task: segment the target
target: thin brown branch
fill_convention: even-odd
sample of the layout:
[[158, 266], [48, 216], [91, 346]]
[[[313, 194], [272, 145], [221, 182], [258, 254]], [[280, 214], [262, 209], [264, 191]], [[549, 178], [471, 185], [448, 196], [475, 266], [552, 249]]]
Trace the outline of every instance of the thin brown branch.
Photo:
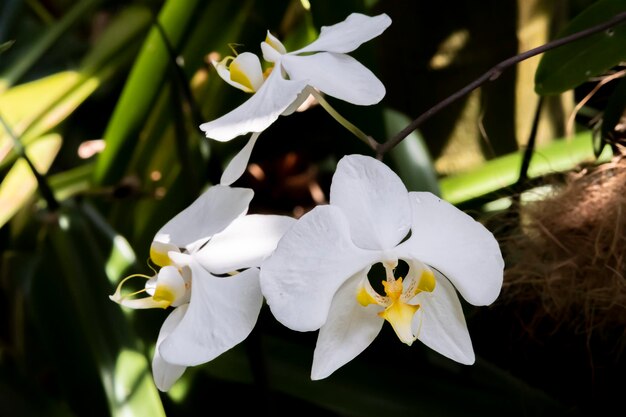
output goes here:
[[387, 141], [376, 148], [375, 150], [380, 157], [394, 147], [425, 122], [440, 111], [484, 84], [488, 82], [496, 80], [506, 69], [518, 63], [547, 51], [592, 35], [608, 29], [626, 21], [626, 11], [616, 15], [612, 18], [602, 23], [545, 44], [509, 58], [499, 63], [482, 75], [461, 89], [446, 98], [429, 109], [414, 120], [401, 131]]

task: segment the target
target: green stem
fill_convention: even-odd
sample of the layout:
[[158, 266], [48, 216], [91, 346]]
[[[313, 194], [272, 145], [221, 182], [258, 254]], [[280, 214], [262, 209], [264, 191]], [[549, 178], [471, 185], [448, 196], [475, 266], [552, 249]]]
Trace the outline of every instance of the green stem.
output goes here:
[[20, 138], [15, 134], [4, 118], [0, 114], [0, 122], [8, 134], [12, 139], [14, 143], [14, 148], [17, 154], [26, 161], [36, 179], [41, 196], [46, 202], [49, 210], [53, 211], [57, 210], [60, 206], [44, 176], [38, 171], [28, 156], [24, 147], [21, 142]]
[[373, 149], [377, 149], [378, 142], [370, 136], [366, 134], [356, 126], [346, 119], [333, 108], [316, 89], [310, 88], [309, 91], [317, 100], [322, 107], [339, 123], [367, 145]]

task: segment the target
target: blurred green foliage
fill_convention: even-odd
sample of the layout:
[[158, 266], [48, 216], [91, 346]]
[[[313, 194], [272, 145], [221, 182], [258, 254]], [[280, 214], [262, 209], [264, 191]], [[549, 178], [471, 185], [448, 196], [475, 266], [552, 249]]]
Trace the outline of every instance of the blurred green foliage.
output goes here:
[[[222, 410], [276, 414], [306, 410], [321, 416], [377, 416], [389, 414], [444, 416], [577, 415], [590, 404], [575, 397], [554, 398], [549, 386], [533, 387], [515, 372], [528, 364], [520, 357], [518, 367], [498, 368], [501, 357], [485, 348], [494, 337], [499, 345], [509, 329], [496, 329], [491, 336], [479, 331], [475, 342], [479, 359], [474, 367], [462, 367], [420, 346], [404, 347], [389, 333], [377, 340], [366, 352], [325, 381], [311, 382], [308, 374], [316, 335], [291, 333], [275, 322], [265, 308], [249, 340], [209, 364], [189, 370], [169, 393], [159, 393], [151, 382], [150, 359], [165, 311], [128, 312], [108, 300], [117, 282], [130, 273], [146, 273], [149, 243], [157, 229], [196, 198], [205, 187], [218, 181], [224, 166], [245, 142], [241, 138], [228, 143], [208, 142], [196, 126], [221, 115], [247, 98], [221, 81], [210, 64], [209, 56], [228, 55], [232, 50], [257, 52], [268, 28], [292, 49], [314, 40], [321, 26], [336, 23], [352, 12], [388, 13], [394, 22], [390, 31], [352, 54], [378, 74], [388, 88], [388, 97], [379, 105], [364, 109], [331, 102], [344, 116], [381, 141], [402, 129], [412, 117], [489, 67], [517, 52], [516, 33], [522, 32], [514, 17], [527, 13], [550, 21], [545, 30], [552, 33], [571, 20], [564, 34], [626, 10], [626, 2], [616, 0], [561, 2], [561, 6], [547, 9], [532, 2], [500, 1], [497, 6], [504, 19], [492, 15], [495, 2], [365, 1], [156, 0], [116, 1], [92, 0], [7, 0], [0, 4], [0, 113], [54, 193], [60, 209], [51, 211], [39, 192], [36, 180], [8, 131], [0, 129], [0, 291], [2, 324], [0, 334], [0, 416], [160, 416], [205, 415]], [[538, 68], [536, 85], [507, 77], [484, 88], [482, 107], [491, 145], [463, 131], [462, 120], [472, 113], [471, 98], [452, 107], [384, 157], [412, 190], [428, 190], [472, 210], [478, 217], [484, 201], [513, 195], [526, 143], [512, 117], [518, 107], [535, 110], [516, 96], [515, 88], [545, 94], [575, 89], [623, 61], [623, 26], [611, 33], [549, 53]], [[263, 134], [251, 158], [252, 167], [235, 185], [251, 187], [257, 192], [250, 211], [300, 215], [322, 201], [312, 190], [321, 188], [327, 199], [329, 182], [337, 160], [346, 153], [373, 153], [317, 107], [280, 120]], [[581, 122], [575, 139], [553, 138], [538, 152], [528, 174], [535, 179], [554, 171], [565, 172], [594, 159], [590, 126]], [[623, 81], [608, 105], [602, 138], [616, 139], [614, 129], [626, 108]], [[439, 169], [450, 157], [443, 149], [460, 146], [462, 158], [480, 161], [452, 173]], [[470, 330], [481, 328], [481, 317], [467, 310]], [[470, 36], [467, 45], [445, 42]], [[410, 26], [411, 19], [430, 24]], [[483, 55], [467, 54], [479, 48]]]

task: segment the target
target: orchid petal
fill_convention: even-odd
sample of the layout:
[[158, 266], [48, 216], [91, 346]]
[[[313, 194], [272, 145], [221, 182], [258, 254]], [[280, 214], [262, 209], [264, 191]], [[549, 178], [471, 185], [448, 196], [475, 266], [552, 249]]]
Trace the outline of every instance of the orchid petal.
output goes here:
[[174, 252], [173, 251], [168, 253], [168, 255], [171, 259], [174, 265], [175, 265], [181, 268], [184, 267], [188, 267], [194, 262], [194, 258], [190, 254], [186, 253]]
[[333, 97], [358, 105], [370, 105], [378, 103], [385, 95], [385, 88], [381, 81], [368, 69], [352, 57], [342, 54], [322, 52], [313, 55], [301, 56], [287, 55], [281, 60], [281, 64], [292, 80], [307, 80], [308, 84]]
[[[248, 52], [243, 52], [235, 58], [231, 57], [227, 57], [221, 61], [211, 61], [220, 77], [229, 84], [245, 92], [252, 93], [260, 88], [264, 81], [263, 72], [259, 58], [255, 55]], [[230, 65], [227, 64], [230, 60]]]
[[214, 61], [216, 60], [210, 61], [216, 70], [217, 73], [225, 82], [234, 87], [248, 93], [253, 93], [253, 90], [237, 82], [232, 81], [230, 77], [230, 71], [227, 64], [228, 61], [232, 60], [232, 57], [229, 56], [221, 61]]
[[294, 330], [307, 331], [319, 329], [326, 321], [334, 295], [340, 286], [351, 276], [368, 265], [373, 264], [380, 253], [373, 251], [365, 251], [355, 246], [350, 238], [349, 224], [347, 218], [340, 209], [332, 206], [318, 206], [298, 220], [282, 238], [273, 254], [261, 266], [261, 287], [273, 314], [284, 325]]
[[259, 58], [254, 54], [247, 52], [239, 54], [230, 64], [229, 69], [229, 77], [232, 82], [245, 87], [250, 92], [258, 91], [264, 81], [263, 72]]
[[185, 315], [188, 305], [186, 304], [174, 309], [165, 320], [160, 330], [156, 345], [152, 363], [152, 371], [155, 384], [159, 390], [164, 392], [169, 390], [174, 383], [181, 377], [187, 366], [176, 365], [166, 362], [161, 356], [159, 352], [159, 348], [161, 344], [178, 325]]
[[252, 268], [231, 277], [222, 278], [213, 276], [193, 261], [190, 265], [193, 276], [191, 298], [187, 313], [176, 328], [161, 344], [160, 353], [164, 360], [172, 364], [192, 366], [208, 362], [243, 341], [252, 330], [257, 320], [262, 304], [262, 297], [259, 285], [259, 269]]
[[215, 120], [200, 125], [200, 129], [204, 131], [207, 137], [220, 141], [228, 141], [240, 135], [250, 132], [261, 132], [271, 125], [298, 97], [299, 93], [306, 87], [306, 80], [288, 80], [283, 77], [280, 70], [276, 69], [270, 74], [261, 87], [254, 95], [241, 105], [225, 115]]
[[150, 260], [156, 265], [160, 267], [171, 265], [171, 260], [167, 253], [172, 252], [180, 252], [179, 247], [175, 245], [170, 243], [166, 243], [156, 240], [151, 243], [149, 254], [150, 254]]
[[367, 280], [368, 268], [360, 271], [343, 284], [334, 296], [326, 323], [321, 327], [315, 348], [311, 375], [311, 379], [316, 380], [326, 378], [336, 370], [353, 359], [369, 346], [379, 333], [385, 321], [377, 313], [383, 309], [374, 303], [364, 307], [356, 301], [356, 296], [363, 280]]
[[339, 162], [333, 178], [330, 193], [330, 199], [331, 205], [338, 207], [346, 213], [350, 226], [350, 233], [355, 244], [360, 248], [385, 250], [394, 248], [409, 232], [411, 225], [411, 211], [408, 193], [404, 185], [396, 174], [384, 164], [370, 157], [359, 155], [350, 155], [342, 158]]
[[247, 215], [237, 219], [221, 233], [215, 235], [195, 256], [196, 260], [206, 269], [215, 274], [222, 274], [244, 268], [260, 266], [262, 261], [274, 251], [278, 242], [287, 230], [295, 223], [295, 219], [286, 216], [272, 215]]
[[264, 59], [269, 62], [274, 62], [278, 61], [281, 57], [283, 55], [287, 52], [283, 44], [274, 36], [267, 30], [267, 33], [265, 41], [261, 43], [261, 47]]
[[312, 92], [316, 91], [311, 86], [307, 85], [298, 95], [295, 101], [286, 108], [281, 115], [286, 116], [290, 115], [296, 111], [300, 111], [299, 108], [313, 95]]
[[413, 211], [412, 236], [397, 248], [398, 256], [410, 259], [417, 259], [435, 268], [450, 280], [468, 302], [474, 305], [487, 305], [493, 302], [498, 296], [502, 286], [504, 263], [498, 243], [492, 234], [481, 224], [471, 217], [449, 203], [428, 192], [409, 193]]
[[266, 42], [262, 42], [260, 46], [261, 46], [261, 49], [264, 60], [268, 62], [274, 63], [280, 60], [283, 55], [282, 55], [275, 49], [269, 44]]
[[234, 188], [218, 185], [211, 187], [199, 197], [189, 206], [173, 218], [158, 231], [154, 240], [163, 243], [170, 243], [180, 247], [190, 248], [198, 243], [206, 240], [212, 235], [221, 231], [235, 219], [245, 213], [253, 196], [252, 190], [244, 188]]
[[372, 17], [357, 13], [352, 13], [343, 21], [333, 25], [322, 27], [318, 39], [305, 47], [296, 51], [291, 52], [290, 54], [296, 54], [309, 52], [326, 51], [340, 53], [346, 53], [354, 50], [364, 43], [378, 36], [391, 24], [391, 20], [388, 15], [382, 14]]
[[470, 337], [465, 320], [461, 304], [454, 288], [450, 282], [438, 272], [434, 271], [436, 278], [436, 285], [433, 292], [423, 292], [417, 295], [413, 301], [419, 303], [420, 307], [413, 320], [413, 332], [420, 341], [432, 349], [447, 357], [460, 363], [469, 365], [474, 363], [475, 358]]
[[178, 269], [173, 266], [165, 266], [160, 269], [157, 276], [156, 286], [152, 295], [155, 301], [159, 301], [164, 300], [169, 302], [175, 308], [185, 301], [185, 296], [187, 291], [184, 279]]
[[245, 146], [233, 157], [224, 171], [220, 181], [220, 185], [229, 186], [242, 176], [246, 169], [254, 146], [260, 134], [261, 133], [253, 133]]

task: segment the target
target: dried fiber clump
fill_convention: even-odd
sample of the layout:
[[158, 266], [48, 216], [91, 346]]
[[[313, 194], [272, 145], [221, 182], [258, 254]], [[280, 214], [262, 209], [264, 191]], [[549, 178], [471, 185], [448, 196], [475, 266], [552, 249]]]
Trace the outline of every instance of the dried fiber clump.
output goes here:
[[611, 162], [570, 175], [562, 185], [556, 186], [553, 194], [539, 201], [521, 205], [519, 209], [519, 227], [501, 242], [508, 261], [501, 301], [510, 304], [524, 306], [524, 316], [536, 325], [548, 319], [555, 325], [554, 330], [565, 327], [576, 332], [591, 334], [607, 334], [626, 327], [626, 160], [617, 157]]

